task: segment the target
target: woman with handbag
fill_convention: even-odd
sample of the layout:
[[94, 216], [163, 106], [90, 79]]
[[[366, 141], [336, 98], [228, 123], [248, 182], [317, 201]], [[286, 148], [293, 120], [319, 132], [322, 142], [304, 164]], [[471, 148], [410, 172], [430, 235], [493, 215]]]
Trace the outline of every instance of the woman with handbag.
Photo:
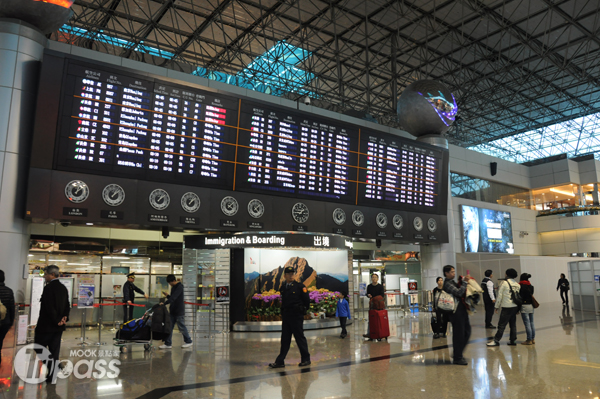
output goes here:
[[533, 296], [534, 288], [528, 279], [532, 276], [527, 273], [522, 273], [520, 277], [520, 295], [523, 301], [521, 312], [522, 319], [526, 330], [527, 340], [521, 343], [524, 345], [530, 345], [535, 344], [534, 308], [537, 302]]
[[436, 279], [437, 287], [433, 289], [433, 309], [435, 312], [435, 324], [432, 319], [432, 329], [434, 333], [433, 338], [436, 339], [441, 337], [446, 338], [448, 319], [446, 315], [440, 311], [437, 307], [437, 300], [439, 297], [439, 293], [443, 292], [443, 288], [444, 280], [441, 276]]

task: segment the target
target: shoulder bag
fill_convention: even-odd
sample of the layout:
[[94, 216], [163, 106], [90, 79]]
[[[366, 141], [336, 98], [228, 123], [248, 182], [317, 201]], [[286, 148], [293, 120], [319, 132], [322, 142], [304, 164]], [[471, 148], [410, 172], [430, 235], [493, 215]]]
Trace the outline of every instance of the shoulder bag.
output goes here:
[[445, 313], [454, 313], [458, 305], [457, 299], [452, 295], [442, 290], [438, 295], [436, 302], [436, 307], [440, 312]]
[[509, 286], [511, 293], [511, 298], [513, 302], [518, 307], [520, 308], [523, 304], [523, 301], [521, 297], [519, 292], [513, 290], [512, 286], [508, 280], [506, 280], [506, 282]]

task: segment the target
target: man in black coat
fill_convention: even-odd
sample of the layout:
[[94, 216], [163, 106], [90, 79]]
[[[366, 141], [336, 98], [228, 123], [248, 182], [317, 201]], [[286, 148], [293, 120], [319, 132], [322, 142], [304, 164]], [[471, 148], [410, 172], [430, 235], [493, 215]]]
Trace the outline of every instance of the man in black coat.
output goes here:
[[496, 328], [492, 323], [492, 318], [495, 311], [495, 304], [496, 300], [494, 290], [494, 284], [492, 280], [493, 276], [493, 270], [485, 270], [485, 277], [482, 281], [481, 286], [483, 290], [483, 296], [485, 308], [485, 329], [492, 329]]
[[159, 348], [162, 349], [172, 349], [172, 337], [175, 324], [177, 324], [179, 331], [183, 334], [184, 342], [181, 348], [187, 348], [192, 346], [192, 341], [184, 322], [185, 315], [184, 298], [184, 289], [182, 284], [176, 280], [175, 275], [169, 274], [166, 279], [171, 287], [171, 291], [170, 295], [163, 291], [163, 295], [167, 297], [167, 301], [162, 304], [165, 305], [170, 304], [171, 331], [169, 336]]
[[[12, 326], [15, 318], [15, 307], [14, 296], [13, 292], [10, 288], [5, 285], [5, 275], [4, 271], [0, 270], [0, 300], [6, 308], [6, 314], [3, 320], [0, 321], [0, 352], [3, 345], [3, 341], [6, 335]], [[1, 362], [1, 355], [0, 357], [0, 364]]]
[[303, 322], [306, 311], [310, 305], [310, 298], [306, 287], [301, 283], [294, 280], [295, 269], [292, 267], [287, 266], [284, 271], [285, 281], [281, 287], [282, 307], [282, 328], [280, 354], [274, 363], [268, 365], [272, 368], [280, 368], [285, 367], [284, 361], [290, 347], [292, 334], [293, 335], [301, 353], [301, 361], [298, 366], [306, 366], [311, 364], [307, 341], [304, 335], [303, 328]]
[[45, 270], [44, 278], [47, 280], [40, 299], [40, 311], [38, 321], [35, 330], [34, 342], [39, 345], [47, 347], [50, 353], [50, 360], [46, 363], [48, 372], [46, 379], [47, 383], [55, 383], [58, 370], [59, 358], [62, 334], [66, 327], [66, 323], [70, 312], [70, 304], [68, 290], [59, 280], [59, 268], [55, 265], [50, 265]]
[[454, 357], [453, 364], [462, 365], [469, 365], [463, 356], [463, 352], [469, 340], [471, 333], [471, 327], [466, 306], [464, 300], [467, 288], [468, 280], [473, 278], [469, 276], [465, 276], [460, 287], [454, 279], [456, 274], [455, 268], [451, 265], [447, 265], [443, 267], [443, 272], [445, 277], [443, 290], [454, 297], [454, 301], [458, 303], [454, 312], [449, 314], [449, 318], [453, 328], [452, 340], [453, 342]]
[[124, 314], [124, 318], [123, 322], [126, 323], [133, 319], [133, 306], [135, 299], [135, 292], [137, 292], [144, 296], [147, 300], [149, 296], [145, 294], [144, 291], [137, 287], [134, 283], [135, 279], [135, 273], [131, 273], [127, 275], [127, 282], [124, 284], [122, 289], [123, 293], [123, 300], [126, 305], [123, 305]]

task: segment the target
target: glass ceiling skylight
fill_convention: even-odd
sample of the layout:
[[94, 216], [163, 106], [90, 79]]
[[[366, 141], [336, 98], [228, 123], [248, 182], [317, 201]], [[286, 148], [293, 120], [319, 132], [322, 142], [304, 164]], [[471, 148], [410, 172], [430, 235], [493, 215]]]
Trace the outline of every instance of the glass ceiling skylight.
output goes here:
[[224, 73], [212, 71], [199, 67], [192, 74], [211, 79], [265, 93], [280, 96], [287, 92], [293, 92], [302, 95], [308, 95], [315, 98], [316, 94], [304, 89], [316, 76], [295, 67], [310, 56], [311, 52], [282, 41], [274, 45], [270, 50], [259, 56], [245, 68], [235, 75], [229, 75]]
[[[231, 75], [199, 67], [191, 74], [269, 94], [280, 96], [286, 93], [291, 92], [316, 98], [317, 94], [304, 89], [315, 77], [314, 74], [306, 72], [296, 67], [310, 56], [311, 52], [282, 41], [274, 45], [270, 50], [259, 56], [245, 68], [235, 75]], [[136, 43], [105, 34], [101, 31], [94, 33], [82, 28], [74, 27], [65, 24], [60, 29], [62, 33], [73, 35], [132, 50], [172, 60], [174, 54], [157, 48], [145, 45], [144, 42]]]
[[600, 159], [600, 113], [586, 116], [527, 132], [470, 147], [468, 149], [476, 151], [517, 163], [521, 163], [565, 153], [570, 158], [593, 153], [596, 159]]

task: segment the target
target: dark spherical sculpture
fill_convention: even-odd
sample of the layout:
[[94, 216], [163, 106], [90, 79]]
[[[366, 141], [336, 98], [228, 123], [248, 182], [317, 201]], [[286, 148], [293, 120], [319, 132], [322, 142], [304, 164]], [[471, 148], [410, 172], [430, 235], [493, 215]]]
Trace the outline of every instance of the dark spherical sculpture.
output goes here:
[[422, 80], [414, 82], [407, 86], [400, 96], [398, 102], [397, 109], [400, 125], [405, 130], [411, 134], [418, 137], [429, 135], [442, 134], [446, 132], [455, 120], [457, 109], [456, 101], [453, 95], [448, 88], [441, 83], [431, 80]]
[[71, 6], [74, 0], [0, 0], [0, 18], [9, 18], [21, 20], [36, 27], [44, 34], [48, 34], [55, 31], [63, 25], [70, 17], [72, 14]]

